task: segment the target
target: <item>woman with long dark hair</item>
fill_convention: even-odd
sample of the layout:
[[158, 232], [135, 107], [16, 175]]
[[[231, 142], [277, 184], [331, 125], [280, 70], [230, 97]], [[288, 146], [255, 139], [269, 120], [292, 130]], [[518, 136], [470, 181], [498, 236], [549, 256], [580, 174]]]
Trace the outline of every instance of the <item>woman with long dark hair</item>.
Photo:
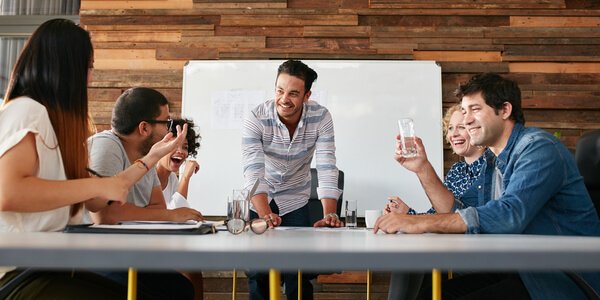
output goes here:
[[[148, 166], [154, 166], [160, 158], [170, 152], [185, 140], [187, 126], [179, 130], [179, 138], [174, 138], [171, 132], [151, 148], [150, 153], [126, 170], [115, 176], [107, 178], [90, 177], [87, 170], [88, 156], [86, 141], [91, 133], [91, 123], [89, 119], [87, 89], [93, 65], [93, 50], [89, 34], [70, 20], [54, 19], [43, 23], [32, 35], [25, 46], [14, 67], [0, 112], [0, 201], [0, 232], [50, 231], [60, 231], [69, 223], [80, 222], [76, 217], [84, 204], [89, 211], [98, 211], [113, 202], [125, 202], [130, 186], [145, 174]], [[10, 297], [72, 299], [103, 299], [122, 298], [125, 293], [124, 287], [102, 277], [86, 272], [56, 272], [46, 271], [35, 273], [12, 291]], [[13, 267], [0, 267], [0, 290], [23, 271]]]

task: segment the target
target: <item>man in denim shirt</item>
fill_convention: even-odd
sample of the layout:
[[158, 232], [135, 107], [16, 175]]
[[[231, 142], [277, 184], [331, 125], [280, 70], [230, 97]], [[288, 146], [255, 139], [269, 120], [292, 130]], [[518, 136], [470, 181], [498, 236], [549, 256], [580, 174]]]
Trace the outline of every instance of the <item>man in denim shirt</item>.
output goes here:
[[[478, 234], [483, 233], [561, 235], [600, 236], [600, 222], [571, 153], [554, 137], [541, 129], [524, 127], [524, 119], [521, 107], [521, 93], [517, 84], [496, 74], [487, 73], [473, 77], [468, 83], [458, 87], [457, 96], [462, 101], [461, 105], [465, 123], [473, 145], [486, 146], [491, 150], [486, 153], [486, 164], [483, 168], [481, 182], [474, 184], [478, 196], [464, 199], [462, 203], [456, 203], [457, 213], [411, 216], [392, 213], [381, 217], [376, 223], [375, 231], [417, 233], [430, 232]], [[500, 292], [512, 298], [553, 299], [570, 299], [585, 298], [580, 289], [562, 273], [530, 273], [520, 272], [518, 278], [507, 274], [503, 277], [487, 281], [481, 278], [491, 274], [472, 274], [454, 279], [449, 284], [460, 287], [454, 290], [445, 286], [444, 291], [454, 296], [473, 296], [487, 298]], [[596, 291], [600, 291], [600, 275], [596, 273], [580, 274]], [[502, 288], [498, 289], [498, 283], [505, 279], [510, 282]], [[524, 285], [526, 292], [519, 292]]]

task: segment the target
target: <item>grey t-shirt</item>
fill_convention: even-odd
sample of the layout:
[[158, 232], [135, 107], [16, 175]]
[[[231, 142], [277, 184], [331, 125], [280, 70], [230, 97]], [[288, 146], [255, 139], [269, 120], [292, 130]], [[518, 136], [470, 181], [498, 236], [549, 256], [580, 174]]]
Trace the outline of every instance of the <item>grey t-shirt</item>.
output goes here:
[[[111, 131], [107, 130], [96, 134], [88, 139], [89, 154], [90, 164], [90, 168], [103, 176], [111, 176], [115, 175], [129, 167], [131, 164], [128, 158], [125, 150], [119, 138]], [[153, 187], [160, 187], [160, 183], [155, 168], [151, 168], [149, 172], [145, 175], [130, 189], [127, 200], [128, 203], [133, 204], [139, 207], [145, 207], [150, 203], [151, 195]]]

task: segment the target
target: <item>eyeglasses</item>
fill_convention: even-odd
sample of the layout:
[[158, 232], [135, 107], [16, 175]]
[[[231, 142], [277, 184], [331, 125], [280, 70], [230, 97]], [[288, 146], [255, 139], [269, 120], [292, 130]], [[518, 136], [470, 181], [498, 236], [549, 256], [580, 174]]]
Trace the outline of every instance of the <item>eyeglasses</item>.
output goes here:
[[226, 220], [225, 223], [228, 231], [233, 234], [237, 235], [249, 229], [256, 234], [263, 234], [268, 228], [267, 220], [258, 218], [247, 222], [244, 219], [234, 219]]
[[166, 120], [143, 120], [141, 121], [146, 122], [152, 124], [166, 124], [168, 131], [172, 131], [173, 119], [168, 119]]

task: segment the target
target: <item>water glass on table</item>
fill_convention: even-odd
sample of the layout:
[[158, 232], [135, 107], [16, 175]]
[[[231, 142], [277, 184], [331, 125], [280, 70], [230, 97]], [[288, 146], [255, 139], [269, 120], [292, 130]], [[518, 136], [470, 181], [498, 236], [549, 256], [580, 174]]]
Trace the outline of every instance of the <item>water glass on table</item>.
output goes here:
[[249, 220], [249, 204], [246, 195], [247, 195], [245, 190], [233, 189], [233, 195], [230, 201], [228, 201], [227, 220], [227, 224], [228, 230], [232, 230], [234, 234], [241, 233], [244, 229], [245, 225]]
[[346, 227], [351, 228], [356, 228], [357, 226], [357, 202], [352, 200], [348, 200], [347, 202], [346, 200], [345, 213], [345, 217]]

